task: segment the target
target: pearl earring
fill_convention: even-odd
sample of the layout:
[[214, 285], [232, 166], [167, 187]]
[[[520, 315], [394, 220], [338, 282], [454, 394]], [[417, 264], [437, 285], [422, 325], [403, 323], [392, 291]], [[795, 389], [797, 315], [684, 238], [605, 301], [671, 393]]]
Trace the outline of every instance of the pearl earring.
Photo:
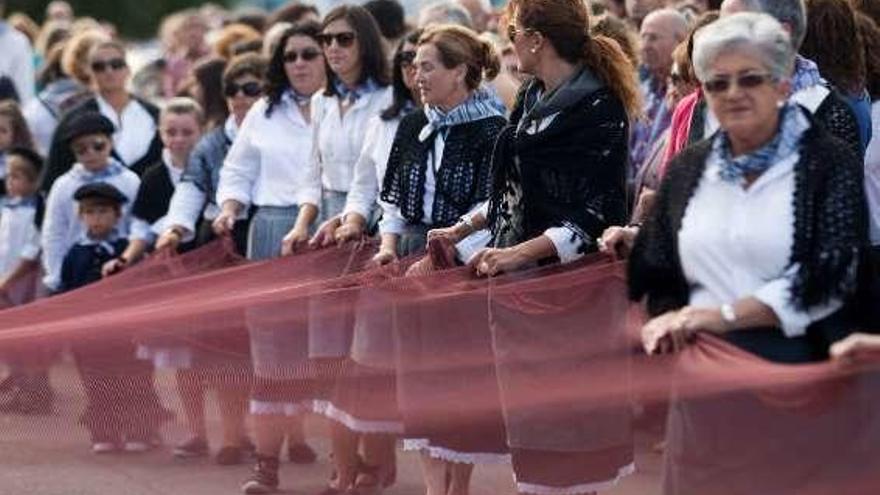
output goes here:
[[533, 48], [529, 51], [533, 54], [537, 53], [537, 48]]

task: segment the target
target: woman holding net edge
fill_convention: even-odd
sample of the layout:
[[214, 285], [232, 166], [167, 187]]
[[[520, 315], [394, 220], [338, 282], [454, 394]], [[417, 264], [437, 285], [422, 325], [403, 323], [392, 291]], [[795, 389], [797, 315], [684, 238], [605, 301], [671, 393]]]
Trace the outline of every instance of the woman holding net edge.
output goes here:
[[[605, 37], [589, 35], [589, 15], [583, 3], [576, 0], [513, 1], [507, 6], [508, 32], [520, 61], [520, 70], [533, 76], [522, 89], [508, 126], [500, 133], [493, 157], [494, 180], [489, 202], [450, 228], [429, 231], [428, 238], [457, 244], [458, 259], [469, 264], [480, 275], [492, 276], [556, 260], [567, 264], [599, 249], [595, 240], [607, 226], [626, 219], [626, 163], [629, 120], [640, 113], [639, 93], [630, 63], [616, 44]], [[576, 445], [555, 445], [542, 448], [511, 444], [510, 448], [519, 493], [591, 493], [608, 487], [633, 470], [632, 444], [625, 433], [620, 438], [603, 439], [601, 448], [588, 438]], [[488, 247], [476, 250], [465, 246], [475, 244], [481, 235]]]

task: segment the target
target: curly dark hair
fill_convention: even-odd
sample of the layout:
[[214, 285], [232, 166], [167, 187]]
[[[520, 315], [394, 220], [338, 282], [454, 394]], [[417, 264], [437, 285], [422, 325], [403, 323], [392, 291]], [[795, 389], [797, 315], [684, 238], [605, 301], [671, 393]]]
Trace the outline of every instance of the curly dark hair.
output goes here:
[[864, 44], [866, 75], [865, 81], [867, 90], [872, 101], [880, 100], [880, 27], [867, 15], [861, 12], [856, 12], [856, 22]]
[[822, 75], [843, 92], [850, 95], [860, 93], [864, 89], [866, 72], [864, 47], [861, 36], [857, 28], [855, 11], [848, 0], [807, 0], [807, 33], [801, 49], [802, 55], [816, 62]]
[[399, 56], [403, 50], [403, 47], [408, 43], [416, 45], [419, 39], [423, 33], [423, 29], [416, 29], [405, 36], [399, 43], [395, 52], [394, 63], [392, 71], [392, 84], [393, 100], [391, 106], [383, 111], [380, 116], [384, 120], [391, 120], [397, 118], [408, 104], [414, 102], [414, 100], [411, 90], [404, 84], [403, 70], [401, 66], [401, 60]]
[[321, 26], [315, 21], [306, 21], [294, 25], [283, 32], [276, 45], [269, 62], [266, 77], [266, 95], [268, 103], [265, 115], [269, 117], [274, 109], [280, 102], [283, 95], [291, 86], [286, 74], [284, 64], [284, 53], [289, 39], [294, 36], [306, 36], [318, 42], [318, 36], [321, 31]]
[[[356, 34], [362, 63], [361, 77], [359, 83], [372, 79], [381, 87], [387, 87], [391, 82], [388, 59], [385, 54], [378, 25], [372, 15], [363, 7], [356, 5], [340, 5], [329, 12], [323, 20], [321, 30], [325, 29], [331, 23], [340, 20], [347, 22]], [[336, 90], [333, 77], [328, 77], [324, 95], [329, 96], [336, 96]], [[328, 65], [327, 66], [328, 76], [333, 74]]]

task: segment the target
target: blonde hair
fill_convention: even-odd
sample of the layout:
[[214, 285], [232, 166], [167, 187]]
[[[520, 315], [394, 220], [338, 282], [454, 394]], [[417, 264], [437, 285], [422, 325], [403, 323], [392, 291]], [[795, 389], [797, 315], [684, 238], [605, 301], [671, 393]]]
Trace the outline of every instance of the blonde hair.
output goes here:
[[216, 54], [222, 58], [228, 60], [234, 56], [234, 51], [235, 47], [245, 43], [254, 42], [263, 40], [263, 36], [256, 30], [248, 25], [240, 24], [230, 24], [222, 29], [213, 47]]
[[419, 40], [418, 45], [431, 44], [435, 46], [439, 53], [442, 64], [447, 68], [452, 68], [464, 64], [467, 69], [465, 80], [467, 87], [472, 90], [478, 88], [483, 80], [493, 80], [498, 74], [501, 67], [500, 59], [492, 42], [480, 38], [473, 30], [457, 25], [446, 24], [429, 26]]
[[82, 84], [87, 85], [90, 81], [89, 56], [93, 47], [99, 43], [110, 40], [108, 36], [102, 32], [97, 30], [87, 30], [72, 36], [65, 44], [61, 62], [61, 66], [64, 73], [75, 79]]

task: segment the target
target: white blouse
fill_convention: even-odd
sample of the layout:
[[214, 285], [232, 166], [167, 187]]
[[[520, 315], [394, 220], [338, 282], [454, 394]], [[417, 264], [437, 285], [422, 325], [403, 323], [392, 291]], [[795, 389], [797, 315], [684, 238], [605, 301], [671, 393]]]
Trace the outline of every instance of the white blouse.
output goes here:
[[120, 114], [104, 99], [99, 94], [96, 98], [100, 113], [112, 121], [116, 129], [113, 137], [114, 149], [125, 165], [130, 166], [147, 154], [157, 132], [157, 124], [150, 113], [137, 100], [131, 99]]
[[865, 188], [869, 210], [870, 228], [870, 238], [872, 245], [880, 245], [880, 101], [873, 103], [871, 108], [872, 132], [872, 138], [868, 145], [865, 160]]
[[354, 178], [347, 196], [343, 216], [353, 212], [365, 218], [369, 218], [381, 190], [389, 158], [400, 119], [383, 120], [378, 114], [368, 122], [362, 150], [354, 168]]
[[363, 95], [349, 108], [342, 114], [337, 96], [325, 96], [321, 90], [312, 97], [312, 111], [314, 127], [314, 137], [312, 153], [312, 159], [321, 172], [322, 185], [326, 190], [342, 192], [348, 192], [351, 186], [355, 164], [361, 153], [370, 121], [392, 104], [392, 89], [387, 87]]
[[713, 308], [752, 296], [771, 308], [781, 322], [781, 330], [790, 337], [803, 335], [810, 324], [831, 314], [842, 306], [842, 301], [837, 300], [802, 311], [791, 305], [791, 286], [798, 266], [789, 264], [794, 242], [794, 214], [795, 166], [800, 158], [799, 154], [794, 154], [774, 165], [760, 176], [748, 189], [720, 178], [721, 160], [713, 153], [709, 158], [704, 174], [687, 207], [678, 236], [679, 254], [684, 275], [690, 286], [690, 306]]
[[233, 200], [245, 205], [286, 207], [305, 204], [320, 205], [321, 195], [320, 171], [311, 159], [313, 144], [312, 126], [306, 121], [290, 94], [284, 96], [269, 118], [264, 115], [269, 101], [264, 98], [255, 103], [246, 116], [230, 149], [220, 173], [216, 202], [220, 206], [226, 201]]
[[0, 201], [0, 278], [7, 276], [23, 259], [32, 261], [38, 259], [40, 252], [40, 235], [35, 223], [36, 205], [25, 205], [19, 200], [8, 198]]

